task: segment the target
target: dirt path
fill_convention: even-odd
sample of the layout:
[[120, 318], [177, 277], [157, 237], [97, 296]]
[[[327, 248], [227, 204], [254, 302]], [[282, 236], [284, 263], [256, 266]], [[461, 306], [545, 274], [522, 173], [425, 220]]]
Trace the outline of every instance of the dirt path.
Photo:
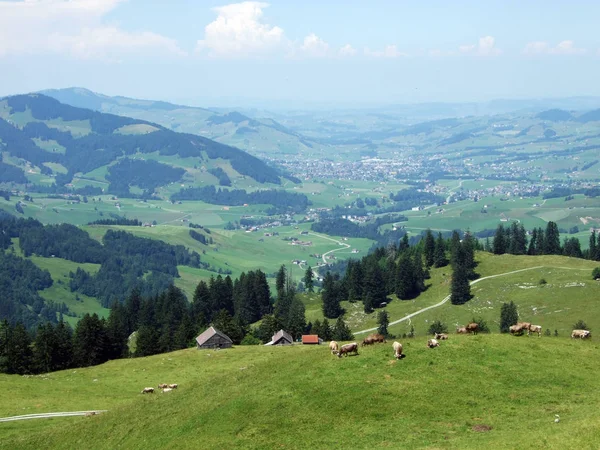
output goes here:
[[32, 414], [2, 418], [0, 418], [0, 422], [5, 422], [21, 420], [39, 419], [43, 418], [66, 417], [76, 416], [97, 415], [108, 410], [92, 410], [90, 411], [84, 411], [64, 412], [46, 413]]
[[[429, 310], [442, 306], [450, 300], [450, 295], [447, 295], [442, 301], [436, 304], [423, 308], [400, 319], [390, 322], [388, 326], [394, 325], [410, 319], [415, 316]], [[483, 277], [473, 281], [469, 283], [472, 286], [480, 282], [485, 280], [494, 278], [513, 274], [525, 271], [543, 268], [545, 266], [537, 266], [535, 267], [527, 268], [499, 274]], [[352, 333], [355, 335], [367, 333], [377, 330], [377, 327], [359, 331]]]

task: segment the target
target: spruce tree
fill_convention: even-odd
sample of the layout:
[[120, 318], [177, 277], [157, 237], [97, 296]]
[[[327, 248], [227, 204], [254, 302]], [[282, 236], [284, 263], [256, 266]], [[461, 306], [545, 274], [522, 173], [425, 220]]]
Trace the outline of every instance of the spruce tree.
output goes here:
[[597, 240], [596, 232], [597, 231], [593, 230], [590, 236], [589, 241], [589, 259], [592, 260], [600, 260], [600, 249]]
[[517, 324], [518, 320], [518, 313], [517, 308], [513, 301], [509, 303], [503, 303], [501, 307], [500, 328], [500, 333], [508, 333], [510, 326]]
[[74, 344], [74, 362], [77, 367], [86, 367], [100, 364], [108, 361], [109, 351], [109, 345], [105, 328], [105, 322], [99, 318], [97, 314], [91, 315], [87, 314], [78, 322], [73, 336]]
[[294, 296], [292, 299], [287, 323], [286, 325], [286, 329], [288, 332], [295, 340], [301, 337], [306, 327], [305, 307], [301, 300]]
[[457, 254], [458, 258], [456, 262], [453, 266], [453, 270], [451, 286], [451, 304], [460, 305], [465, 303], [471, 299], [470, 286], [468, 276], [468, 272], [461, 259], [460, 250]]
[[545, 234], [544, 253], [550, 255], [558, 255], [562, 253], [560, 243], [560, 237], [558, 228], [556, 223], [550, 220], [547, 225]]
[[201, 280], [196, 287], [193, 298], [191, 307], [192, 321], [199, 327], [201, 327], [212, 320], [213, 311], [212, 310], [211, 297], [208, 285], [204, 280]]
[[321, 293], [323, 313], [326, 318], [338, 318], [342, 312], [334, 279], [331, 273], [327, 272], [324, 278], [323, 285]]
[[396, 278], [396, 287], [395, 292], [398, 298], [402, 300], [410, 299], [414, 297], [414, 287], [415, 285], [413, 265], [410, 257], [406, 252], [401, 255], [397, 265]]
[[340, 315], [337, 320], [335, 324], [333, 329], [332, 338], [337, 341], [346, 341], [354, 339], [354, 335], [352, 333], [350, 329], [344, 321]]
[[47, 323], [38, 325], [33, 347], [33, 366], [35, 372], [45, 372], [47, 373], [55, 370], [56, 339], [54, 327], [51, 323]]
[[282, 328], [281, 322], [272, 314], [268, 314], [263, 317], [257, 331], [257, 337], [261, 340], [263, 344], [269, 342], [274, 334]]
[[305, 286], [306, 290], [310, 293], [314, 292], [314, 277], [312, 267], [308, 266], [305, 272], [304, 278], [303, 279]]
[[287, 276], [287, 273], [285, 265], [281, 265], [276, 275], [276, 290], [278, 298], [282, 295], [285, 289]]
[[434, 267], [438, 268], [448, 266], [448, 260], [446, 256], [446, 244], [442, 236], [441, 231], [436, 239], [435, 250], [435, 254]]
[[382, 270], [377, 260], [372, 260], [372, 261], [367, 268], [365, 284], [364, 310], [369, 313], [373, 311], [373, 308], [378, 307], [382, 303], [387, 301], [387, 296], [385, 282]]
[[378, 313], [377, 319], [378, 327], [378, 333], [384, 336], [388, 336], [388, 332], [389, 318], [388, 312], [385, 310], [383, 310]]
[[357, 301], [363, 298], [364, 275], [363, 270], [362, 263], [358, 261], [349, 260], [349, 264], [347, 270], [347, 277], [348, 296], [348, 300], [352, 302]]
[[432, 233], [430, 229], [428, 228], [425, 235], [424, 243], [423, 248], [423, 252], [425, 260], [425, 264], [428, 269], [434, 265], [435, 257], [435, 240]]
[[9, 327], [8, 337], [6, 345], [5, 360], [4, 364], [5, 368], [4, 372], [10, 374], [17, 374], [21, 375], [31, 373], [33, 364], [33, 355], [31, 345], [31, 338], [29, 334], [22, 323], [18, 323], [13, 327]]
[[453, 267], [454, 266], [456, 261], [458, 251], [461, 247], [461, 243], [460, 236], [457, 230], [454, 230], [452, 233], [449, 246], [450, 254], [450, 263]]
[[328, 319], [325, 318], [321, 326], [321, 334], [318, 335], [324, 340], [327, 341], [333, 339], [333, 330], [330, 325]]
[[493, 253], [498, 255], [503, 254], [506, 252], [505, 232], [502, 224], [499, 224], [496, 230], [494, 237], [492, 246], [493, 248]]

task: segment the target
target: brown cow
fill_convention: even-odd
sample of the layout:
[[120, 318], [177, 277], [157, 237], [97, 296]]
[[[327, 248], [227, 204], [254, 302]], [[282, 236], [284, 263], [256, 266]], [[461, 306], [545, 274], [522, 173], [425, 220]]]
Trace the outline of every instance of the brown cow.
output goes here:
[[173, 389], [177, 389], [178, 385], [179, 384], [170, 384], [169, 383], [168, 388]]
[[458, 327], [456, 330], [457, 334], [468, 334], [467, 328], [465, 327]]
[[396, 359], [400, 359], [403, 357], [402, 352], [403, 352], [403, 348], [402, 344], [396, 341], [393, 344], [394, 354], [396, 358]]
[[371, 336], [367, 336], [362, 342], [361, 346], [373, 345], [375, 342], [375, 341]]
[[154, 388], [152, 387], [148, 387], [144, 388], [141, 392], [143, 394], [150, 393], [154, 393]]
[[439, 347], [439, 342], [435, 339], [429, 339], [427, 343], [427, 346], [430, 348]]
[[541, 337], [542, 331], [542, 327], [538, 325], [530, 325], [528, 329], [528, 337], [532, 332], [538, 334], [538, 337]]
[[522, 330], [527, 330], [531, 325], [531, 323], [527, 322], [518, 322], [516, 325], [520, 326], [524, 329]]
[[384, 335], [379, 334], [375, 334], [368, 336], [371, 337], [374, 341], [375, 342], [385, 343], [387, 342]]
[[342, 345], [338, 353], [338, 357], [342, 358], [342, 355], [346, 355], [346, 356], [351, 352], [355, 353], [355, 355], [358, 355], [358, 344], [355, 342], [353, 343]]
[[575, 329], [577, 330], [573, 330], [572, 333], [571, 337], [574, 338], [587, 339], [585, 338], [591, 337], [591, 332], [587, 330], [585, 330]]
[[517, 324], [509, 327], [509, 330], [512, 335], [522, 335], [524, 330], [524, 328], [521, 324]]
[[479, 327], [478, 323], [472, 322], [473, 323], [470, 323], [466, 326], [466, 330], [471, 333], [476, 335], [479, 330]]
[[435, 339], [440, 340], [447, 340], [448, 338], [448, 334], [444, 333], [435, 333]]
[[162, 383], [158, 385], [159, 390], [160, 389], [163, 389], [168, 387], [168, 384], [164, 383]]

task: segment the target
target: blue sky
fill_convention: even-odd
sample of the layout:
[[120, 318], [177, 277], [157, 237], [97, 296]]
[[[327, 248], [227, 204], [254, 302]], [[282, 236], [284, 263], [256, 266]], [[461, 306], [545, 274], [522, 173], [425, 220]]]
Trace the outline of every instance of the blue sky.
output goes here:
[[600, 1], [527, 1], [279, 0], [235, 3], [211, 0], [70, 0], [0, 1], [0, 95], [79, 85], [102, 93], [209, 106], [337, 107], [439, 101], [482, 101], [499, 98], [557, 97], [600, 94], [600, 34], [597, 30]]

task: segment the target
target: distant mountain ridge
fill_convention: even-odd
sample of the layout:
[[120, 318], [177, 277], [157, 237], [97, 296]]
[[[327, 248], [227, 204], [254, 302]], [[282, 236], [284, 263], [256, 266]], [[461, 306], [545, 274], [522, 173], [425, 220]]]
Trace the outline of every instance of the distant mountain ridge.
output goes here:
[[[42, 174], [55, 177], [56, 184], [61, 186], [71, 182], [76, 173], [86, 174], [107, 165], [106, 181], [111, 181], [111, 192], [123, 195], [128, 193], [130, 184], [144, 188], [150, 194], [157, 187], [179, 180], [186, 171], [182, 168], [173, 169], [169, 163], [157, 161], [145, 161], [139, 156], [153, 154], [163, 158], [194, 158], [209, 170], [215, 165], [214, 161], [227, 161], [232, 171], [254, 179], [258, 183], [281, 184], [280, 173], [257, 158], [239, 149], [196, 135], [179, 133], [148, 121], [130, 118], [67, 105], [53, 98], [40, 94], [30, 94], [0, 98], [0, 140], [5, 152], [13, 158], [19, 158], [40, 169]], [[65, 168], [67, 173], [54, 173], [48, 164], [57, 164]], [[19, 174], [13, 174], [14, 170], [23, 171], [14, 165], [10, 175], [19, 178]]]
[[275, 152], [296, 153], [311, 149], [316, 143], [272, 119], [253, 118], [234, 110], [209, 109], [198, 107], [178, 105], [162, 101], [142, 100], [119, 96], [113, 97], [93, 92], [86, 88], [73, 88], [41, 90], [41, 94], [49, 96], [69, 105], [145, 120], [159, 124], [176, 131], [197, 134], [249, 151], [254, 154], [267, 154]]

